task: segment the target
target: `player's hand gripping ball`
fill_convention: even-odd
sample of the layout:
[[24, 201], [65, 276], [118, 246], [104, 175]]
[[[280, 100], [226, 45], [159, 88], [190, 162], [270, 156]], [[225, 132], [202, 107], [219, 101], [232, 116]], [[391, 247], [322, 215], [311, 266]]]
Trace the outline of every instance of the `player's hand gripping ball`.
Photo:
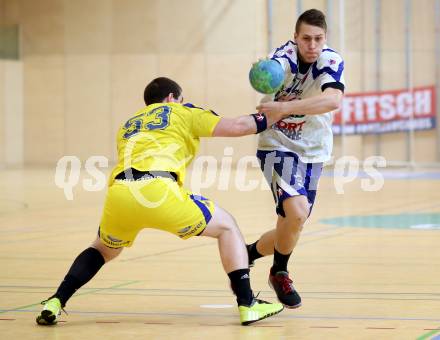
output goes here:
[[255, 90], [261, 93], [266, 94], [272, 94], [276, 92], [280, 89], [283, 84], [284, 80], [284, 71], [281, 65], [277, 61], [273, 60], [261, 60], [253, 65], [249, 73], [249, 79], [252, 86]]

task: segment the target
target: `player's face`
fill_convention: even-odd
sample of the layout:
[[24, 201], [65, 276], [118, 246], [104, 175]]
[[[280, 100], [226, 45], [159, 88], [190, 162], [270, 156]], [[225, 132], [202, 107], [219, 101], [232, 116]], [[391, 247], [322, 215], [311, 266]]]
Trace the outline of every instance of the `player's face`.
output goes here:
[[297, 44], [301, 60], [307, 63], [312, 63], [316, 61], [321, 53], [324, 45], [326, 42], [326, 33], [324, 29], [317, 26], [307, 25], [309, 24], [302, 23], [299, 28], [299, 32], [295, 33], [294, 37]]

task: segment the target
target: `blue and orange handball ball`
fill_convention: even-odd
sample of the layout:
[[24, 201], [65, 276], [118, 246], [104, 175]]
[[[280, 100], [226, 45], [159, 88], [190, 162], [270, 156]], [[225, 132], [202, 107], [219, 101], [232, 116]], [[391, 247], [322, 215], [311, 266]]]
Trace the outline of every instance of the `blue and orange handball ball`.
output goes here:
[[277, 61], [273, 60], [261, 60], [253, 65], [249, 73], [249, 79], [252, 86], [255, 90], [261, 93], [266, 94], [272, 94], [276, 92], [280, 89], [283, 84], [284, 80], [284, 71], [281, 65]]

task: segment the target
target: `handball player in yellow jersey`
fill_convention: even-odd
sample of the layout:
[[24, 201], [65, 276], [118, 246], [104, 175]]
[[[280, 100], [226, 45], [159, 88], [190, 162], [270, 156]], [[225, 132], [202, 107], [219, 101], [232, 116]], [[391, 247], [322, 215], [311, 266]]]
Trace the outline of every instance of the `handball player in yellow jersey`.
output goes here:
[[36, 320], [39, 325], [52, 325], [56, 323], [62, 309], [70, 298], [78, 289], [91, 280], [104, 264], [118, 256], [124, 247], [131, 247], [139, 231], [145, 228], [152, 228], [165, 231], [184, 239], [194, 236], [209, 236], [217, 239], [222, 263], [225, 271], [229, 277], [232, 290], [236, 296], [241, 324], [246, 325], [278, 313], [284, 308], [281, 303], [269, 303], [255, 298], [250, 286], [247, 250], [242, 236], [233, 217], [208, 199], [191, 193], [183, 188], [186, 169], [198, 151], [200, 137], [238, 137], [261, 132], [282, 118], [278, 113], [268, 115], [262, 114], [243, 115], [236, 118], [221, 118], [212, 111], [196, 107], [190, 104], [182, 104], [183, 100], [181, 87], [171, 79], [161, 77], [155, 79], [146, 86], [144, 93], [145, 107], [139, 111], [120, 128], [117, 137], [118, 163], [111, 174], [105, 203], [97, 237], [90, 246], [77, 256], [67, 274], [54, 295], [41, 303], [45, 305]]

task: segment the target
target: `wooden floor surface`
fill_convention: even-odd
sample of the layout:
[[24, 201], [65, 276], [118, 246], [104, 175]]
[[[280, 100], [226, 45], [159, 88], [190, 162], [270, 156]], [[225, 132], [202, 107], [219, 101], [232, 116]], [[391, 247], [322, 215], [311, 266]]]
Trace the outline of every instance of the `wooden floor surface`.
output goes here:
[[[133, 247], [125, 250], [115, 261], [106, 265], [91, 282], [81, 289], [69, 302], [59, 324], [53, 327], [38, 327], [34, 320], [41, 307], [38, 303], [53, 293], [77, 254], [87, 247], [96, 234], [105, 191], [87, 192], [79, 185], [73, 189], [73, 200], [68, 200], [54, 182], [54, 169], [0, 170], [0, 339], [250, 339], [431, 339], [440, 335], [440, 223], [436, 223], [440, 210], [440, 181], [438, 173], [416, 176], [390, 176], [378, 192], [361, 191], [361, 177], [345, 186], [345, 194], [337, 195], [332, 177], [328, 174], [322, 178], [315, 208], [289, 264], [295, 285], [303, 299], [303, 306], [296, 310], [284, 310], [281, 314], [247, 327], [240, 326], [234, 300], [220, 262], [216, 243], [213, 239], [197, 238], [183, 241], [171, 235], [152, 230], [144, 230], [138, 237]], [[228, 190], [220, 190], [215, 184], [203, 193], [231, 212], [236, 218], [247, 241], [253, 241], [260, 234], [274, 225], [275, 217], [271, 194], [268, 190], [239, 191], [232, 184]], [[275, 296], [266, 283], [271, 258], [258, 260], [251, 272], [251, 283], [262, 299], [275, 300]], [[252, 178], [261, 178], [256, 171]], [[431, 216], [427, 223], [423, 216]]]

